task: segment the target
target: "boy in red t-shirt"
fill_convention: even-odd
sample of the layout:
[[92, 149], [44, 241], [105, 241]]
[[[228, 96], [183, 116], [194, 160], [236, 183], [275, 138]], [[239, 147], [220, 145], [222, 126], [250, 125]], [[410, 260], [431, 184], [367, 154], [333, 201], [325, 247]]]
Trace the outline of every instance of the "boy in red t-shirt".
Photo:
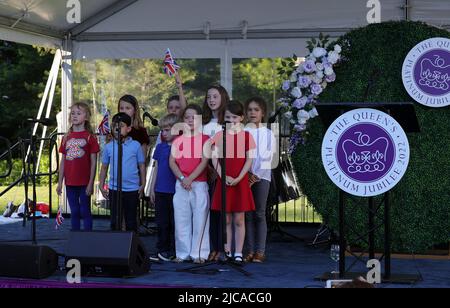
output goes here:
[[62, 155], [61, 163], [59, 173], [59, 179], [57, 188], [57, 192], [60, 196], [62, 192], [63, 179], [65, 182], [68, 202], [71, 210], [71, 217], [72, 231], [80, 230], [81, 226], [81, 218], [84, 222], [84, 230], [88, 231], [92, 230], [92, 218], [90, 206], [90, 197], [93, 192], [93, 188], [96, 170], [97, 154], [100, 150], [96, 137], [92, 133], [90, 122], [91, 113], [87, 104], [80, 102], [75, 104], [71, 107], [70, 122], [72, 125], [68, 134], [64, 136], [63, 141], [60, 147], [59, 151]]

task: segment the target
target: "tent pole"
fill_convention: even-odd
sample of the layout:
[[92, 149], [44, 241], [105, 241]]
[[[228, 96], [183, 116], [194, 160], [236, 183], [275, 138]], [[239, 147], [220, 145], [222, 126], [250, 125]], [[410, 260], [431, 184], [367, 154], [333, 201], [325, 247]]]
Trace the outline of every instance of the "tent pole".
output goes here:
[[72, 106], [73, 98], [73, 87], [72, 80], [73, 82], [72, 67], [72, 40], [69, 35], [64, 41], [62, 52], [61, 79], [61, 95], [62, 93], [61, 102], [61, 108], [63, 116], [63, 122], [62, 129], [65, 134], [68, 130], [68, 109]]
[[233, 87], [232, 76], [232, 58], [229, 49], [229, 44], [228, 40], [225, 40], [224, 43], [225, 44], [224, 53], [221, 58], [220, 63], [221, 85], [226, 89], [230, 96], [230, 99], [233, 95], [232, 94]]
[[[61, 51], [58, 49], [55, 54], [54, 62], [58, 65], [51, 76], [49, 76], [49, 81], [51, 81], [51, 88], [49, 94], [49, 99], [47, 104], [47, 108], [45, 116], [45, 118], [49, 118], [53, 104], [53, 100], [57, 81], [59, 72], [59, 68], [61, 63]], [[43, 140], [46, 136], [46, 135], [48, 128], [47, 126], [44, 126], [42, 134], [42, 139], [40, 143], [38, 158], [37, 163], [37, 170], [39, 170], [40, 163], [43, 149], [44, 145], [44, 140]]]

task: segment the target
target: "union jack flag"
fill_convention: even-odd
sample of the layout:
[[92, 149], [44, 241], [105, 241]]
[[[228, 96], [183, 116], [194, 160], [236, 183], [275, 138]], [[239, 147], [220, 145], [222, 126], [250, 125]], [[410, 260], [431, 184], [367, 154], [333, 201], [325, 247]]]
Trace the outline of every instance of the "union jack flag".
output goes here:
[[109, 117], [109, 113], [107, 110], [97, 130], [99, 135], [108, 135], [110, 132]]
[[168, 48], [165, 54], [165, 58], [163, 63], [164, 67], [164, 72], [171, 77], [175, 74], [175, 72], [181, 67], [175, 62], [174, 58], [173, 58], [169, 48]]
[[61, 211], [61, 209], [59, 206], [58, 211], [56, 217], [56, 222], [55, 229], [58, 230], [58, 229], [62, 224], [64, 220], [64, 218]]

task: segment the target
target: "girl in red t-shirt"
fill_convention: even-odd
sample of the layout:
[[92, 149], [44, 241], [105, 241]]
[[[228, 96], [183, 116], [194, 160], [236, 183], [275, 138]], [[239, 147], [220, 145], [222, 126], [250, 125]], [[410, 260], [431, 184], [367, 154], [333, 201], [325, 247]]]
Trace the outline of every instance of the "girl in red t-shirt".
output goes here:
[[90, 197], [93, 192], [93, 188], [96, 171], [97, 154], [100, 149], [96, 138], [93, 134], [90, 122], [91, 113], [88, 105], [79, 101], [70, 108], [70, 120], [71, 126], [68, 134], [64, 135], [59, 151], [62, 155], [59, 173], [59, 179], [57, 189], [58, 196], [62, 193], [63, 180], [65, 181], [67, 198], [71, 211], [71, 216], [72, 230], [80, 230], [81, 218], [84, 222], [84, 230], [92, 230], [92, 218], [90, 206]]
[[[226, 166], [226, 203], [225, 207], [226, 217], [227, 242], [224, 247], [227, 257], [231, 259], [231, 243], [234, 229], [235, 248], [234, 259], [237, 263], [243, 261], [242, 251], [245, 237], [245, 212], [254, 211], [255, 207], [253, 196], [249, 183], [249, 177], [248, 173], [252, 164], [253, 151], [255, 148], [255, 143], [251, 134], [243, 130], [244, 108], [240, 102], [236, 101], [231, 101], [226, 105], [225, 117], [225, 121], [232, 123], [227, 125], [226, 142], [226, 156], [225, 160]], [[217, 173], [221, 176], [221, 166], [218, 157], [223, 157], [223, 132], [219, 132], [212, 138], [214, 143], [212, 161]], [[218, 211], [222, 211], [222, 179], [219, 177], [213, 197], [212, 210]]]
[[206, 169], [210, 155], [207, 151], [211, 148], [208, 136], [201, 134], [201, 116], [202, 112], [201, 108], [197, 105], [192, 104], [187, 106], [182, 116], [183, 121], [182, 125], [174, 125], [171, 132], [183, 130], [183, 134], [175, 139], [172, 144], [171, 155], [169, 162], [172, 171], [177, 179], [173, 201], [175, 224], [175, 243], [177, 262], [181, 262], [193, 259], [195, 263], [204, 263], [208, 256], [210, 247], [209, 238], [209, 199]]

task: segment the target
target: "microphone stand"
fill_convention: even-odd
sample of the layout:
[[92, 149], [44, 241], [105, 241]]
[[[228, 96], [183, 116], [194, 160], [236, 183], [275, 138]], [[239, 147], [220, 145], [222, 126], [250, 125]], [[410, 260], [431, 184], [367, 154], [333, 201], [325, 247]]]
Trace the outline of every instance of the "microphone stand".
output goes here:
[[[25, 227], [29, 212], [29, 194], [28, 190], [29, 180], [31, 180], [32, 188], [32, 202], [31, 200], [32, 212], [33, 212], [31, 217], [32, 223], [32, 231], [31, 229], [32, 242], [35, 246], [37, 244], [36, 227], [36, 211], [37, 203], [36, 180], [37, 167], [36, 160], [37, 160], [36, 153], [36, 137], [33, 133], [33, 128], [31, 128], [31, 133], [29, 141], [29, 149], [28, 154], [25, 150], [24, 144], [22, 144], [21, 149], [23, 160], [24, 173], [23, 175], [25, 194], [25, 206], [23, 220], [23, 227]], [[48, 124], [37, 120], [30, 119], [32, 120], [26, 120], [27, 122], [36, 123], [41, 123], [44, 125]]]
[[118, 148], [117, 171], [117, 199], [114, 206], [116, 207], [116, 227], [114, 231], [122, 231], [123, 214], [122, 203], [122, 176], [123, 168], [122, 164], [123, 158], [123, 154], [121, 130], [121, 125], [120, 127], [121, 120], [119, 117], [116, 122], [116, 126], [115, 127], [117, 139]]
[[227, 126], [231, 122], [226, 122], [222, 124], [223, 140], [222, 158], [220, 159], [221, 169], [221, 191], [222, 195], [221, 202], [221, 218], [219, 224], [219, 226], [222, 238], [222, 244], [220, 252], [223, 259], [216, 261], [195, 266], [180, 270], [178, 271], [184, 271], [194, 273], [202, 273], [209, 274], [224, 271], [219, 269], [214, 269], [213, 272], [205, 270], [201, 271], [200, 268], [204, 268], [208, 266], [218, 264], [223, 265], [227, 265], [246, 276], [251, 276], [251, 273], [247, 272], [242, 268], [243, 264], [232, 261], [226, 259], [225, 248], [225, 244], [227, 244], [226, 216], [226, 152], [226, 138]]
[[36, 233], [36, 207], [37, 203], [36, 182], [36, 158], [37, 160], [36, 153], [36, 136], [32, 134], [30, 143], [31, 151], [30, 157], [32, 158], [32, 170], [31, 174], [32, 190], [33, 199], [32, 204], [33, 208], [32, 223], [32, 242], [33, 244], [37, 244]]

